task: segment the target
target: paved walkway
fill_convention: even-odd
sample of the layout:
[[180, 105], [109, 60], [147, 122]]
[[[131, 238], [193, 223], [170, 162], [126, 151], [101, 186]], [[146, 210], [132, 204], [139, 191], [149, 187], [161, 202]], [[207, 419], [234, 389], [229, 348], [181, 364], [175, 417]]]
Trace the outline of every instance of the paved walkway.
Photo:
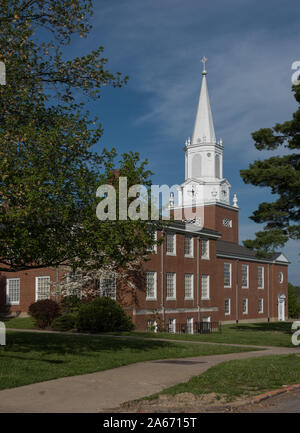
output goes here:
[[0, 412], [23, 412], [34, 412], [38, 413], [61, 412], [76, 413], [80, 412], [91, 413], [106, 411], [128, 401], [144, 397], [160, 391], [175, 384], [189, 380], [193, 376], [201, 374], [211, 367], [221, 362], [237, 359], [242, 359], [260, 356], [299, 353], [299, 348], [291, 348], [269, 347], [265, 350], [210, 356], [200, 356], [180, 359], [158, 360], [143, 362], [95, 373], [58, 379], [1, 391], [0, 392]]

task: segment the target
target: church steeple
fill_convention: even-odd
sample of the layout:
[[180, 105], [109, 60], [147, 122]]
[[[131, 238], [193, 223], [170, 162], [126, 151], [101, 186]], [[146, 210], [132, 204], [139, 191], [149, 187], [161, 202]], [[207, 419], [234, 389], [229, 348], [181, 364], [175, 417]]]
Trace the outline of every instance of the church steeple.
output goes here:
[[205, 64], [208, 58], [204, 57], [202, 59], [203, 67], [202, 76], [203, 76], [197, 112], [194, 127], [193, 135], [192, 140], [192, 144], [207, 143], [215, 143], [216, 140], [210, 103], [207, 86], [206, 78], [207, 72], [205, 68]]

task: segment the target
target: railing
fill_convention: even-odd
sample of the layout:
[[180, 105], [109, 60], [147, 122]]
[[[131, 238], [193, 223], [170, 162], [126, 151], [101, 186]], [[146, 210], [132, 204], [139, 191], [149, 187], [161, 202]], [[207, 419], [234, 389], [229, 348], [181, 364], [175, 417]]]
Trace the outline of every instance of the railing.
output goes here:
[[169, 325], [168, 330], [169, 333], [188, 334], [208, 334], [216, 332], [221, 332], [221, 326], [220, 322], [194, 322], [193, 324], [189, 324], [185, 323], [184, 324], [178, 323], [177, 322], [175, 327], [173, 323], [173, 325]]

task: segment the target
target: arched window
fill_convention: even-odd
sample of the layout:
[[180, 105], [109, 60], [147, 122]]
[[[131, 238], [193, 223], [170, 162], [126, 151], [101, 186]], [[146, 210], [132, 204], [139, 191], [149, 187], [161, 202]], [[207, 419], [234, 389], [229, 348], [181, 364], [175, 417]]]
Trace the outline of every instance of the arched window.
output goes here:
[[215, 156], [215, 176], [216, 178], [220, 178], [220, 157], [217, 153]]
[[192, 177], [195, 178], [200, 178], [201, 176], [202, 171], [201, 168], [201, 155], [197, 154], [196, 153], [193, 157], [192, 162]]

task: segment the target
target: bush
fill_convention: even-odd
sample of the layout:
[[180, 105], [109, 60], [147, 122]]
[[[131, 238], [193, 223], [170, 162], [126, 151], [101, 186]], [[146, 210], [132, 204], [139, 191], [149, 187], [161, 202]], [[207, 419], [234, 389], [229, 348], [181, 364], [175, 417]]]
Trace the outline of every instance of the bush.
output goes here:
[[29, 310], [29, 314], [36, 320], [36, 325], [40, 328], [45, 328], [48, 326], [50, 326], [54, 319], [60, 315], [59, 305], [55, 301], [50, 299], [45, 300], [40, 300], [30, 305]]
[[52, 322], [51, 327], [53, 330], [58, 331], [68, 331], [72, 329], [76, 328], [76, 318], [77, 318], [76, 314], [63, 314], [62, 316], [58, 317]]
[[126, 314], [122, 307], [115, 301], [107, 297], [102, 297], [96, 299], [81, 307], [78, 314], [77, 323], [77, 328], [79, 331], [98, 332], [127, 331], [133, 330], [134, 326], [130, 317]]
[[83, 305], [83, 302], [78, 296], [74, 295], [69, 295], [71, 296], [66, 296], [61, 299], [60, 303], [60, 307], [61, 311], [63, 314], [68, 313], [77, 313], [82, 305]]

